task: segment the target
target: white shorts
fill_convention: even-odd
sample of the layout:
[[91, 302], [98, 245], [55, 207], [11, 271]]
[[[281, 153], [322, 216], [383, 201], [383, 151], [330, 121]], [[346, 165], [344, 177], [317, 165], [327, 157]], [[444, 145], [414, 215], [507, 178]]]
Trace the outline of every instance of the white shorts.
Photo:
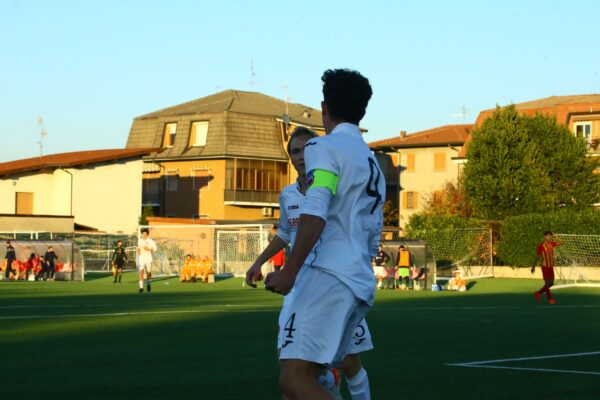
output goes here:
[[325, 365], [338, 365], [348, 354], [356, 354], [373, 348], [368, 328], [363, 320], [369, 309], [368, 305], [355, 297], [351, 290], [333, 275], [316, 268], [304, 265], [297, 277], [293, 291], [285, 299], [279, 319], [280, 328], [277, 346], [280, 350], [280, 359], [298, 359]]
[[[348, 354], [357, 354], [371, 350], [374, 348], [370, 332], [366, 320], [362, 319], [356, 327], [350, 340]], [[293, 300], [294, 288], [290, 293], [284, 297], [282, 308], [279, 315], [278, 328], [277, 348], [280, 350], [283, 343], [283, 333], [289, 334], [288, 332], [283, 330], [285, 324], [289, 318], [289, 311], [290, 305]]]
[[152, 271], [152, 260], [139, 260], [138, 265], [138, 271], [142, 272], [143, 271], [145, 270], [146, 273], [151, 273]]

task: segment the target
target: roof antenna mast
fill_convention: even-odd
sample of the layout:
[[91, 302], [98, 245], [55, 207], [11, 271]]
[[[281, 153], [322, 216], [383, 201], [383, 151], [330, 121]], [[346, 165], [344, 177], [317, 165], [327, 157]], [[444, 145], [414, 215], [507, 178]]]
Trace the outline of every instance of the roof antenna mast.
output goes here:
[[46, 138], [48, 134], [46, 129], [44, 125], [44, 121], [43, 117], [37, 115], [36, 120], [36, 124], [40, 127], [40, 131], [39, 134], [40, 138], [38, 142], [37, 142], [39, 146], [40, 154], [39, 156], [42, 157], [43, 155], [43, 142], [45, 138]]

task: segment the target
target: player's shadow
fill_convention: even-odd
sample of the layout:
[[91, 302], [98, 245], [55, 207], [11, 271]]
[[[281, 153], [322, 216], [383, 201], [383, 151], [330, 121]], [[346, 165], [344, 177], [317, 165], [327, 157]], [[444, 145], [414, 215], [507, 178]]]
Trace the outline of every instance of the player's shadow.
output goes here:
[[469, 281], [466, 286], [467, 291], [471, 290], [477, 283], [477, 281]]

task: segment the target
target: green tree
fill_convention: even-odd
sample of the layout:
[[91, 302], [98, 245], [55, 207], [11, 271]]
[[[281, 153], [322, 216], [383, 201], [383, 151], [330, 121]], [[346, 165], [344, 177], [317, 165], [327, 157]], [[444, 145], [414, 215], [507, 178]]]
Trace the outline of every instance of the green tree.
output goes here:
[[583, 139], [577, 138], [565, 127], [557, 123], [555, 118], [538, 114], [531, 116], [519, 114], [513, 105], [505, 108], [498, 107], [492, 116], [484, 121], [481, 127], [473, 131], [468, 151], [468, 162], [465, 167], [464, 176], [465, 191], [477, 216], [490, 219], [502, 219], [506, 217], [534, 212], [544, 212], [561, 207], [585, 207], [600, 200], [600, 175], [593, 173], [598, 164], [597, 158], [587, 157], [587, 148]]
[[384, 204], [383, 212], [384, 214], [384, 226], [397, 226], [398, 224], [399, 218], [399, 214], [398, 209], [393, 207], [392, 202], [388, 200]]
[[147, 217], [150, 217], [154, 216], [152, 204], [147, 204], [142, 208], [142, 213], [139, 219], [139, 225], [148, 225]]

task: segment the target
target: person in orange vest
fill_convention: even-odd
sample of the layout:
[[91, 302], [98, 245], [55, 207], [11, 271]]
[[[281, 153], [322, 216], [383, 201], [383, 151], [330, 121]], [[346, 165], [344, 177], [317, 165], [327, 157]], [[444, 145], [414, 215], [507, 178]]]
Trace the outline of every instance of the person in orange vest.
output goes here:
[[180, 272], [180, 282], [186, 282], [190, 280], [191, 266], [193, 262], [192, 256], [189, 254], [187, 254]]
[[400, 290], [405, 290], [409, 288], [410, 268], [412, 264], [412, 255], [408, 249], [404, 245], [400, 245], [399, 248], [397, 260], [397, 273], [399, 281], [400, 286], [397, 288]]
[[214, 273], [212, 267], [213, 264], [211, 260], [208, 256], [205, 256], [202, 262], [202, 268], [200, 276], [202, 280], [205, 284], [208, 280], [209, 275], [215, 274]]

